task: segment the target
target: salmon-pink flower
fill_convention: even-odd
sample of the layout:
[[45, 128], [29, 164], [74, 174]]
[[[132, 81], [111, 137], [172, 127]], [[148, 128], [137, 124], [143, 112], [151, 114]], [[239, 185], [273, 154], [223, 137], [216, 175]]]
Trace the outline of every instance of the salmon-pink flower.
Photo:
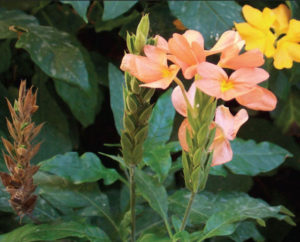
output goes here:
[[[183, 117], [187, 117], [187, 104], [181, 90], [179, 86], [178, 86], [173, 90], [171, 98], [174, 107], [177, 112], [183, 116]], [[191, 128], [188, 122], [188, 118], [185, 118], [181, 124], [178, 131], [178, 138], [181, 145], [183, 149], [187, 151], [188, 150], [188, 146], [186, 142], [186, 131], [187, 127], [190, 132], [191, 132]], [[194, 82], [189, 89], [188, 92], [185, 92], [186, 95], [188, 100], [192, 107], [194, 104], [194, 100], [196, 92], [196, 86]]]
[[220, 67], [216, 65], [206, 62], [202, 62], [204, 63], [199, 64], [197, 68], [198, 74], [202, 77], [195, 82], [197, 87], [205, 93], [211, 96], [222, 99], [228, 101], [242, 95], [247, 93], [256, 87], [258, 83], [259, 83], [268, 79], [269, 75], [266, 71], [260, 68], [241, 68], [235, 71], [228, 77], [225, 71]]
[[154, 39], [156, 40], [156, 47], [166, 52], [167, 54], [169, 51], [168, 42], [161, 36], [160, 35], [156, 35]]
[[180, 68], [176, 65], [172, 65], [168, 66], [167, 63], [167, 55], [165, 51], [155, 46], [147, 45], [144, 48], [144, 52], [146, 56], [140, 56], [132, 54], [125, 54], [122, 60], [121, 66], [121, 70], [129, 72], [130, 74], [134, 76], [142, 82], [146, 84], [141, 84], [141, 86], [153, 88], [160, 88], [165, 89], [169, 86], [176, 76]]
[[[178, 85], [177, 87], [175, 87], [172, 93], [171, 98], [173, 105], [176, 111], [180, 114], [185, 117], [187, 117], [187, 104], [183, 95], [182, 91]], [[185, 93], [192, 107], [194, 104], [194, 100], [196, 92], [196, 86], [194, 82], [190, 87], [187, 93], [186, 91]]]
[[257, 86], [249, 92], [243, 95], [236, 98], [237, 102], [242, 105], [250, 109], [256, 110], [267, 111], [271, 111], [275, 109], [277, 103], [277, 99], [275, 95], [272, 92], [265, 88], [258, 86]]
[[219, 67], [227, 68], [235, 70], [242, 68], [252, 68], [262, 66], [264, 63], [264, 59], [263, 54], [259, 49], [255, 49], [239, 54], [243, 46], [239, 45], [234, 45], [230, 47], [229, 47], [222, 52], [220, 59], [218, 63]]
[[225, 50], [234, 46], [236, 46], [240, 48], [240, 49], [244, 46], [245, 42], [240, 36], [238, 32], [231, 30], [230, 30], [223, 33], [215, 45], [209, 50], [207, 50], [205, 51], [206, 55], [210, 55], [223, 52]]
[[236, 136], [239, 129], [248, 119], [248, 114], [246, 110], [242, 109], [234, 116], [230, 113], [229, 108], [226, 107], [222, 105], [217, 107], [216, 111], [215, 120], [214, 126], [216, 126], [216, 134], [213, 142], [210, 148], [214, 152], [213, 155], [212, 166], [220, 165], [225, 163], [231, 161], [233, 156], [232, 151], [229, 140], [233, 140]]
[[172, 35], [174, 36], [168, 40], [168, 44], [169, 50], [171, 55], [167, 57], [173, 62], [181, 67], [183, 74], [186, 79], [190, 79], [194, 77], [197, 72], [197, 65], [205, 60], [204, 45], [204, 41], [202, 35], [198, 31], [192, 30], [188, 30], [182, 35], [176, 33]]

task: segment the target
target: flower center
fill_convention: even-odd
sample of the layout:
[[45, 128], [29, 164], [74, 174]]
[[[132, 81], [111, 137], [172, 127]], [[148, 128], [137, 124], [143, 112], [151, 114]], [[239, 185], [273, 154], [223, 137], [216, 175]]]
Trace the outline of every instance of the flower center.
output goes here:
[[163, 78], [168, 77], [171, 75], [171, 71], [168, 69], [163, 69], [162, 72], [162, 76]]
[[233, 88], [233, 83], [230, 81], [226, 80], [222, 80], [221, 85], [221, 92], [223, 93], [227, 91], [228, 91], [228, 90]]

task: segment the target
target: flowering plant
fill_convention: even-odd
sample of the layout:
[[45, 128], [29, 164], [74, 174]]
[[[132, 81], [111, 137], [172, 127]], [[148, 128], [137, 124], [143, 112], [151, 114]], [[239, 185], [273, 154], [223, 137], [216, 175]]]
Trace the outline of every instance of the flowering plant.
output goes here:
[[299, 232], [295, 226], [298, 204], [293, 198], [298, 178], [299, 146], [296, 142], [299, 135], [299, 110], [298, 33], [299, 6], [295, 2], [257, 1], [246, 4], [240, 1], [49, 1], [27, 3], [0, 3], [0, 48], [2, 52], [0, 68], [1, 102], [0, 129], [4, 161], [0, 161], [0, 241], [54, 241], [64, 239], [71, 241], [163, 241], [182, 242], [228, 240], [238, 241], [289, 240]]

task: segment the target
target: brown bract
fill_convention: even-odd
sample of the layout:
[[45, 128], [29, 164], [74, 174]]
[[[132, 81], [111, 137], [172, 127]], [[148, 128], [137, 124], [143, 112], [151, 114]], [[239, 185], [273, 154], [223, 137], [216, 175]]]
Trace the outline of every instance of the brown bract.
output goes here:
[[36, 126], [34, 122], [31, 119], [32, 115], [38, 110], [38, 106], [36, 104], [37, 92], [33, 92], [32, 87], [26, 92], [26, 81], [22, 81], [20, 87], [18, 100], [15, 100], [13, 107], [7, 99], [8, 105], [12, 120], [12, 121], [7, 120], [7, 124], [8, 130], [12, 138], [12, 143], [2, 137], [2, 141], [7, 153], [2, 151], [5, 162], [8, 169], [9, 173], [0, 172], [0, 176], [3, 184], [11, 196], [9, 202], [18, 215], [22, 218], [25, 214], [29, 214], [33, 211], [37, 198], [33, 193], [37, 187], [33, 183], [33, 175], [38, 171], [39, 167], [30, 165], [31, 160], [38, 151], [41, 143], [33, 145], [31, 141], [35, 138], [42, 128], [43, 124]]

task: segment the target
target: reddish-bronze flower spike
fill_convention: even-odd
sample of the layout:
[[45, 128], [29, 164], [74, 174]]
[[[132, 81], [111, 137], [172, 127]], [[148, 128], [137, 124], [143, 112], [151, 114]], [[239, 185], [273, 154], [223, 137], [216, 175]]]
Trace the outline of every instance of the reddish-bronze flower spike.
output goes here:
[[32, 86], [27, 92], [26, 89], [26, 81], [22, 81], [20, 85], [18, 100], [15, 101], [13, 106], [6, 98], [12, 121], [12, 122], [7, 119], [7, 126], [13, 142], [11, 142], [2, 137], [3, 144], [8, 154], [2, 151], [5, 162], [9, 172], [9, 174], [0, 171], [0, 175], [2, 182], [6, 189], [10, 194], [10, 199], [9, 201], [12, 207], [21, 218], [25, 215], [30, 215], [34, 209], [37, 198], [33, 193], [37, 187], [33, 183], [33, 175], [38, 171], [39, 167], [30, 165], [31, 160], [36, 154], [40, 147], [41, 143], [33, 145], [31, 142], [38, 134], [42, 128], [43, 124], [36, 126], [34, 122], [32, 122], [31, 117], [39, 108], [36, 104], [37, 92], [33, 92]]

